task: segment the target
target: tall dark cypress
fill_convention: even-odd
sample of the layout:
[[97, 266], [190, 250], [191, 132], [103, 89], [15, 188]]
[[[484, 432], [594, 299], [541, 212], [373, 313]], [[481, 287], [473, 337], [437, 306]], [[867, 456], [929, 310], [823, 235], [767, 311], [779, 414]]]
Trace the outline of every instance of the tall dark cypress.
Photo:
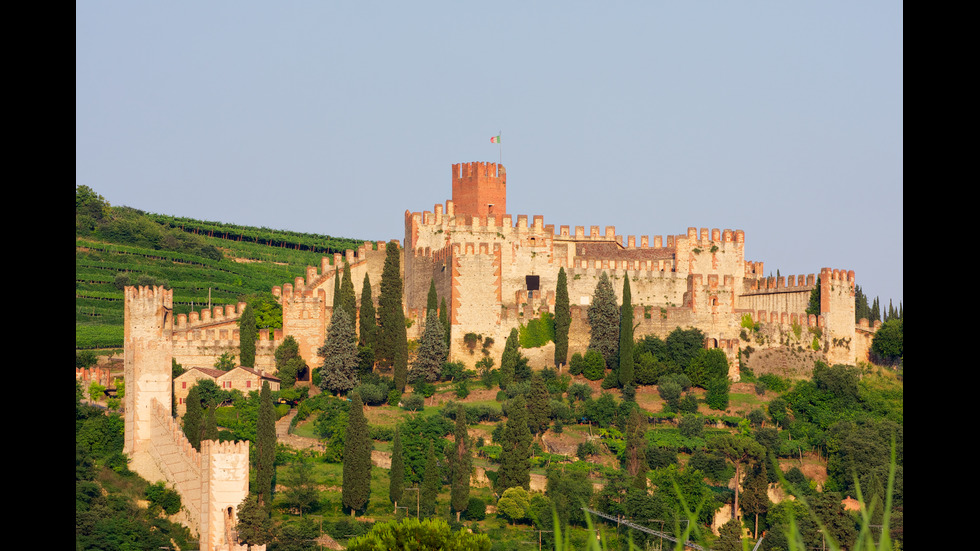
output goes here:
[[426, 310], [427, 312], [431, 310], [438, 311], [438, 297], [434, 282], [434, 279], [430, 279], [430, 285], [427, 296], [427, 301]]
[[216, 410], [217, 404], [213, 402], [209, 405], [201, 430], [201, 441], [208, 440], [218, 440], [218, 431], [216, 421]]
[[507, 488], [519, 486], [529, 491], [530, 477], [530, 464], [532, 437], [528, 425], [528, 414], [525, 400], [522, 395], [518, 395], [509, 402], [507, 409], [507, 419], [502, 440], [502, 448], [495, 490], [501, 495]]
[[432, 516], [436, 510], [436, 503], [439, 490], [442, 484], [441, 475], [435, 454], [433, 442], [430, 440], [421, 489], [419, 498], [421, 506], [421, 513]]
[[451, 461], [452, 475], [450, 495], [451, 510], [455, 512], [458, 522], [460, 517], [460, 513], [468, 507], [470, 488], [472, 461], [467, 430], [465, 409], [462, 404], [458, 404], [456, 413], [455, 440], [451, 450]]
[[195, 384], [188, 392], [185, 403], [186, 410], [182, 419], [183, 431], [189, 442], [195, 449], [200, 450], [200, 439], [202, 430], [203, 418], [203, 410], [201, 404], [200, 394], [198, 386]]
[[634, 369], [633, 348], [634, 344], [633, 333], [633, 308], [631, 300], [631, 292], [628, 274], [624, 279], [623, 292], [623, 301], [620, 310], [619, 361], [619, 381], [621, 388], [634, 384]]
[[407, 381], [407, 336], [402, 299], [402, 282], [400, 272], [400, 262], [398, 241], [391, 241], [386, 248], [386, 257], [382, 275], [379, 302], [379, 322], [380, 330], [376, 352], [376, 356], [383, 367], [392, 367], [395, 386], [399, 392], [404, 392]]
[[535, 372], [532, 374], [530, 391], [527, 404], [528, 412], [528, 427], [531, 433], [537, 435], [542, 434], [546, 431], [550, 424], [550, 415], [551, 411], [550, 396], [545, 382], [540, 372]]
[[554, 362], [556, 367], [559, 367], [567, 362], [568, 345], [568, 338], [571, 320], [570, 319], [570, 307], [567, 284], [567, 276], [562, 266], [558, 274], [555, 299], [555, 313], [554, 317], [555, 335], [554, 341], [555, 345]]
[[366, 272], [363, 282], [360, 302], [359, 319], [359, 346], [370, 346], [373, 350], [376, 345], [377, 322], [376, 315], [376, 311], [374, 306], [369, 276]]
[[345, 438], [343, 460], [343, 477], [342, 500], [343, 506], [350, 510], [352, 516], [366, 507], [370, 497], [371, 467], [371, 456], [373, 445], [370, 437], [368, 424], [363, 412], [363, 404], [359, 393], [355, 392], [352, 395]]
[[439, 313], [439, 318], [440, 322], [443, 326], [443, 332], [447, 347], [447, 351], [451, 351], [451, 328], [448, 309], [447, 308], [445, 297], [443, 297], [440, 302]]
[[400, 428], [396, 427], [393, 444], [389, 477], [389, 499], [396, 506], [403, 496], [404, 486], [405, 468], [400, 433]]
[[357, 314], [356, 297], [351, 277], [350, 266], [345, 259], [342, 275], [340, 290], [340, 305], [346, 312], [353, 326], [358, 319]]
[[256, 425], [256, 493], [260, 503], [267, 511], [271, 509], [274, 489], [275, 461], [277, 438], [275, 425], [276, 419], [269, 382], [265, 381], [261, 390]]
[[256, 336], [257, 334], [255, 312], [250, 304], [246, 306], [239, 321], [239, 334], [240, 342], [239, 359], [240, 365], [247, 367], [254, 367], [256, 350]]

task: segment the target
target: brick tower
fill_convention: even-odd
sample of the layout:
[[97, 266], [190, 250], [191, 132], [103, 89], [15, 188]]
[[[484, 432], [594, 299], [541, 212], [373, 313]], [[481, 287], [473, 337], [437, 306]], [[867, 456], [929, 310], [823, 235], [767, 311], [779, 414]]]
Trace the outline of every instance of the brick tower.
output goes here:
[[484, 162], [471, 162], [452, 165], [452, 197], [456, 215], [477, 215], [481, 216], [506, 214], [506, 175], [504, 167], [496, 163]]

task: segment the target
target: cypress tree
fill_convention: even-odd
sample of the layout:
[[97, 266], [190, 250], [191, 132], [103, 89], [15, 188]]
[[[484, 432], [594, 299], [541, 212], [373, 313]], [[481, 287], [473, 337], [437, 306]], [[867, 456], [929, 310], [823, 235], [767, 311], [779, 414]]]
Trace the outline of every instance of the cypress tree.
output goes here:
[[260, 504], [268, 511], [272, 505], [272, 496], [274, 488], [275, 466], [275, 458], [277, 439], [275, 424], [276, 418], [269, 382], [265, 381], [261, 389], [256, 424], [256, 492]]
[[439, 313], [439, 319], [443, 326], [445, 339], [447, 347], [447, 351], [451, 351], [451, 328], [448, 310], [447, 307], [445, 297], [443, 297], [440, 302]]
[[396, 506], [401, 499], [403, 494], [404, 486], [405, 468], [401, 441], [400, 432], [400, 427], [396, 427], [391, 458], [391, 463], [389, 475], [389, 500]]
[[618, 348], [620, 311], [616, 303], [616, 298], [607, 273], [603, 272], [596, 287], [591, 304], [588, 309], [587, 314], [590, 330], [590, 339], [589, 348], [597, 350], [603, 355], [606, 365], [611, 367], [617, 365], [614, 361]]
[[358, 511], [363, 510], [366, 506], [370, 497], [371, 467], [371, 454], [373, 446], [370, 438], [369, 427], [363, 412], [363, 404], [359, 393], [352, 393], [345, 438], [343, 457], [343, 479], [342, 498], [343, 506], [350, 509], [352, 517]]
[[554, 361], [557, 368], [566, 363], [568, 350], [568, 338], [571, 320], [570, 319], [570, 307], [567, 284], [567, 277], [563, 267], [561, 267], [558, 274], [558, 279], [556, 288], [554, 325], [555, 329], [555, 350]]
[[624, 279], [623, 292], [623, 302], [620, 308], [619, 351], [619, 383], [622, 388], [634, 384], [634, 366], [633, 349], [634, 345], [633, 332], [633, 307], [631, 301], [631, 292], [628, 274]]
[[470, 490], [472, 459], [469, 444], [466, 422], [466, 415], [463, 405], [458, 403], [456, 413], [455, 442], [451, 450], [451, 462], [452, 474], [450, 498], [451, 511], [456, 512], [457, 523], [460, 518], [460, 513], [468, 507]]
[[353, 389], [358, 383], [358, 372], [359, 360], [355, 342], [353, 327], [345, 308], [335, 308], [326, 339], [323, 346], [318, 349], [317, 354], [322, 358], [320, 388], [335, 393], [341, 393]]
[[525, 399], [520, 394], [511, 400], [507, 412], [507, 419], [502, 440], [502, 449], [500, 457], [500, 467], [497, 472], [496, 490], [498, 494], [511, 487], [519, 486], [529, 491], [530, 475], [530, 465], [532, 437], [528, 425], [528, 414]]
[[391, 241], [386, 248], [386, 257], [381, 280], [381, 289], [379, 299], [379, 321], [380, 331], [375, 352], [379, 362], [384, 367], [391, 367], [393, 371], [395, 387], [399, 392], [404, 392], [407, 381], [407, 336], [402, 299], [402, 285], [398, 245], [397, 241]]
[[359, 345], [374, 349], [376, 345], [377, 322], [375, 309], [373, 300], [369, 276], [366, 272], [363, 282], [360, 302], [359, 319]]
[[208, 407], [204, 422], [201, 428], [201, 441], [208, 440], [218, 440], [218, 431], [216, 423], [216, 411], [217, 404], [213, 402]]
[[356, 297], [351, 277], [350, 267], [345, 259], [340, 288], [340, 305], [346, 312], [353, 326], [354, 323], [357, 318]]
[[505, 343], [504, 351], [502, 352], [500, 372], [500, 380], [499, 385], [501, 389], [506, 389], [514, 380], [516, 367], [519, 360], [519, 336], [517, 328], [513, 328]]
[[436, 289], [434, 283], [434, 279], [430, 279], [430, 285], [427, 296], [426, 312], [433, 310], [438, 311], [438, 297]]
[[528, 411], [528, 427], [531, 433], [536, 435], [544, 433], [550, 424], [550, 417], [551, 409], [549, 392], [543, 378], [539, 372], [533, 372], [531, 379], [531, 387], [527, 405]]
[[182, 420], [183, 424], [183, 431], [189, 442], [195, 449], [200, 450], [200, 440], [202, 429], [203, 410], [201, 404], [200, 394], [198, 386], [195, 384], [189, 391], [185, 402], [186, 410]]
[[241, 365], [249, 368], [254, 367], [256, 348], [256, 320], [254, 310], [250, 304], [245, 307], [239, 322], [240, 351], [239, 356]]
[[421, 512], [430, 515], [434, 515], [436, 508], [436, 502], [439, 490], [441, 486], [441, 476], [436, 459], [434, 448], [434, 443], [430, 440], [421, 489], [419, 498], [421, 505]]
[[442, 331], [442, 326], [439, 321], [435, 310], [429, 310], [426, 319], [425, 325], [416, 356], [410, 375], [412, 382], [424, 381], [433, 382], [437, 380], [448, 355]]

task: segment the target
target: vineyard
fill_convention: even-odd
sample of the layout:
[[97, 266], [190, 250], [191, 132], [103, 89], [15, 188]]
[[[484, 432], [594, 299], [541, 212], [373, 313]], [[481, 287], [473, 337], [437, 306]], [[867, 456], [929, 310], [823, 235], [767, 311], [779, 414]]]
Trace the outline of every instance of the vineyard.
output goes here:
[[110, 207], [104, 203], [103, 210], [93, 219], [76, 208], [76, 349], [121, 348], [123, 343], [123, 288], [127, 285], [164, 285], [174, 290], [174, 314], [188, 313], [212, 306], [234, 304], [249, 297], [271, 296], [271, 288], [304, 276], [306, 266], [319, 265], [321, 257], [361, 246], [365, 241], [351, 239], [250, 227], [149, 214], [124, 207]]

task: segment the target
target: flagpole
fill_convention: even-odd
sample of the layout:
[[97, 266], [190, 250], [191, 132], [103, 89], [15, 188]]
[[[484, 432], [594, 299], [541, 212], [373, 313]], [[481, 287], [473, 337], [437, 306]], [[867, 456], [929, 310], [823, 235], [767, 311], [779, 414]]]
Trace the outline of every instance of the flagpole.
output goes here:
[[[502, 166], [502, 141], [501, 139], [498, 143], [499, 155], [498, 166]], [[498, 131], [498, 137], [500, 137], [502, 133], [502, 132]]]

